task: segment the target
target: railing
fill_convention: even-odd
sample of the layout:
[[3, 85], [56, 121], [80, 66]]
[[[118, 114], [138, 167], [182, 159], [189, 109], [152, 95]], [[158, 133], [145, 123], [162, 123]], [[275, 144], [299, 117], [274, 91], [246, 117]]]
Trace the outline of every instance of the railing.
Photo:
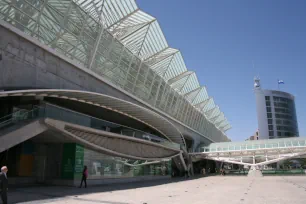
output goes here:
[[306, 170], [302, 169], [293, 169], [289, 170], [281, 169], [279, 170], [275, 169], [272, 169], [268, 170], [262, 170], [262, 174], [267, 175], [296, 175], [305, 174], [305, 172]]
[[83, 114], [67, 109], [50, 104], [46, 104], [43, 106], [38, 106], [31, 110], [20, 110], [14, 113], [1, 118], [0, 119], [0, 129], [7, 126], [16, 124], [22, 121], [28, 121], [34, 119], [45, 118], [49, 118], [53, 119], [58, 120], [96, 129], [110, 132], [115, 133], [126, 136], [133, 137], [140, 139], [147, 140], [160, 144], [164, 146], [176, 149], [180, 149], [180, 145], [172, 142], [167, 141], [167, 140], [152, 134], [147, 133], [136, 129], [125, 126], [111, 122], [93, 117]]
[[46, 104], [44, 111], [44, 116], [50, 118], [60, 120], [71, 123], [83, 126], [110, 132], [120, 134], [125, 136], [134, 137], [139, 139], [148, 140], [169, 147], [176, 149], [180, 149], [180, 145], [172, 142], [167, 141], [167, 140], [152, 134], [139, 130], [129, 127], [111, 122], [93, 117], [80, 113], [67, 109], [50, 104]]
[[195, 151], [189, 153], [204, 152], [212, 152], [233, 151], [238, 151], [268, 149], [276, 149], [289, 148], [306, 147], [306, 138], [300, 137], [302, 138], [292, 138], [278, 139], [281, 140], [277, 142], [269, 141], [267, 143], [255, 144], [242, 144], [240, 145], [230, 144], [227, 146], [219, 146], [216, 144], [212, 144], [214, 145], [210, 146], [201, 147]]
[[40, 108], [39, 109], [38, 107], [31, 110], [26, 110], [22, 109], [1, 118], [0, 119], [0, 129], [15, 124], [20, 123], [18, 122], [34, 119], [39, 117], [38, 112]]

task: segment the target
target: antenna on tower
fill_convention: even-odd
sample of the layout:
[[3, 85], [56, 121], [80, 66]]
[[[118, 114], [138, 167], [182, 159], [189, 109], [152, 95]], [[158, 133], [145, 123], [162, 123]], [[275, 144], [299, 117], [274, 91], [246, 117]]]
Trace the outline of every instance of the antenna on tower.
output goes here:
[[[258, 75], [254, 77], [254, 88], [256, 89], [260, 89], [260, 82], [259, 73]], [[255, 70], [255, 67], [254, 60], [252, 60], [253, 70]]]

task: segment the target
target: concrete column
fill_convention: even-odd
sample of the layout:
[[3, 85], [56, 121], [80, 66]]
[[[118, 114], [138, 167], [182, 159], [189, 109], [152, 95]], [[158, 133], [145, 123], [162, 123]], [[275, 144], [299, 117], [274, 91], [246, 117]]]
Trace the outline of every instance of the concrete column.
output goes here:
[[279, 170], [281, 165], [283, 164], [282, 160], [281, 162], [277, 162], [276, 165], [276, 169]]
[[195, 152], [196, 151], [198, 146], [199, 146], [201, 142], [199, 140], [195, 139], [193, 141], [192, 147], [192, 151]]

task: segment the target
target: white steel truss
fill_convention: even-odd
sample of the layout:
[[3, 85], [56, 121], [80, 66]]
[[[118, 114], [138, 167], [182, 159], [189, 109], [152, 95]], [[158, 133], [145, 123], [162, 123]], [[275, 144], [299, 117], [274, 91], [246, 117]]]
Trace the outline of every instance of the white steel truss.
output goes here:
[[306, 140], [305, 136], [300, 138], [288, 138], [282, 139], [262, 140], [238, 142], [213, 143], [208, 146], [201, 147], [199, 151], [191, 153], [190, 154], [194, 162], [203, 159], [207, 159], [211, 160], [243, 165], [252, 166], [261, 166], [270, 164], [278, 162], [284, 160], [295, 158], [306, 155]]
[[[202, 125], [189, 124], [190, 128], [194, 129], [204, 135], [208, 132], [215, 137], [217, 141], [228, 141], [224, 132], [231, 127], [224, 116], [221, 129], [215, 124], [222, 119], [212, 118], [215, 113], [207, 116], [203, 113], [216, 107], [214, 100], [208, 94], [206, 88], [201, 86], [195, 73], [187, 70], [183, 57], [180, 51], [169, 46], [157, 20], [152, 16], [139, 9], [135, 0], [24, 0], [17, 1], [11, 0], [3, 0], [0, 4], [0, 20], [8, 23], [56, 50], [60, 54], [73, 60], [103, 77], [117, 86], [133, 94], [142, 100], [155, 106], [175, 118], [184, 122], [187, 117], [191, 121], [195, 121], [196, 116]], [[200, 118], [195, 112], [200, 110]], [[202, 127], [211, 128], [207, 130]]]

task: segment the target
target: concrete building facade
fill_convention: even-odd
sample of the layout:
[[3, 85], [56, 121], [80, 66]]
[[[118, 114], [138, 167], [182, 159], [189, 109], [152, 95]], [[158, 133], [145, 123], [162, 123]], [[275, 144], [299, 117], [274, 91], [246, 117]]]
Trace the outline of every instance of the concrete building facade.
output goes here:
[[[192, 165], [187, 151], [193, 151], [202, 145], [214, 142], [230, 141], [225, 132], [231, 127], [224, 114], [208, 94], [205, 86], [200, 85], [195, 73], [187, 69], [179, 50], [169, 47], [156, 19], [140, 10], [134, 0], [115, 1], [105, 0], [51, 0], [11, 1], [0, 2], [0, 164], [7, 164], [15, 170], [10, 172], [20, 180], [21, 175], [40, 182], [66, 181], [72, 184], [79, 178], [82, 166], [86, 164], [89, 168], [91, 183], [105, 182], [104, 178], [114, 179], [119, 178], [131, 178], [135, 176], [161, 176], [170, 174], [173, 167], [181, 172], [190, 171]], [[21, 166], [27, 167], [26, 174], [19, 170]], [[56, 159], [52, 159], [52, 155], [56, 155]]]
[[258, 122], [259, 136], [260, 139], [269, 139], [291, 137], [298, 137], [299, 133], [296, 113], [295, 102], [295, 98], [292, 94], [285, 92], [277, 90], [266, 90], [261, 88], [260, 81], [258, 78], [255, 78], [255, 83], [254, 88], [256, 100], [256, 105]]

